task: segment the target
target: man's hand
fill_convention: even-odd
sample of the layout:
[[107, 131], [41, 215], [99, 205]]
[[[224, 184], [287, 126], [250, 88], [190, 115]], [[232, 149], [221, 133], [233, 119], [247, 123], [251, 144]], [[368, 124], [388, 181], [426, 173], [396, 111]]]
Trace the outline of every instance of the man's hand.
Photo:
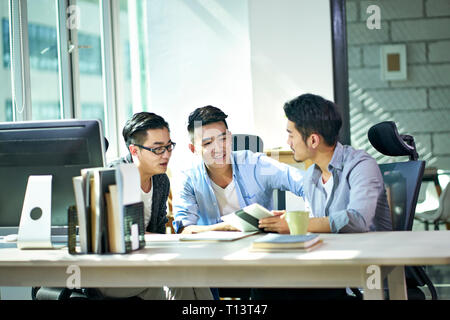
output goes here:
[[230, 225], [225, 222], [223, 222], [215, 225], [216, 227], [216, 228], [212, 230], [216, 231], [240, 231], [240, 230], [236, 228], [231, 225]]
[[239, 231], [239, 230], [228, 224], [224, 222], [216, 224], [206, 226], [194, 225], [190, 225], [184, 228], [181, 233], [184, 234], [190, 234], [203, 232], [210, 231]]
[[208, 231], [207, 228], [208, 226], [190, 225], [188, 226], [183, 228], [182, 232], [180, 233], [185, 234], [193, 234]]
[[290, 231], [286, 220], [285, 219], [285, 211], [272, 211], [272, 212], [276, 216], [261, 219], [260, 218], [258, 227], [264, 229], [264, 231], [269, 232], [275, 232], [283, 234], [290, 234]]

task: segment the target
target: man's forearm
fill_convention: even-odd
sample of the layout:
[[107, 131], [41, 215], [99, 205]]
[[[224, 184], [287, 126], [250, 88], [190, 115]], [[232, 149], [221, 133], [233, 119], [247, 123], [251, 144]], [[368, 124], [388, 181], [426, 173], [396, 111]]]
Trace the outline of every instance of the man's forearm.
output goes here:
[[200, 232], [211, 231], [213, 226], [209, 226], [193, 225], [188, 225], [188, 226], [180, 228], [179, 232], [177, 233], [196, 233]]
[[308, 226], [308, 232], [319, 233], [331, 233], [331, 231], [330, 222], [328, 217], [321, 217], [319, 218], [310, 218]]

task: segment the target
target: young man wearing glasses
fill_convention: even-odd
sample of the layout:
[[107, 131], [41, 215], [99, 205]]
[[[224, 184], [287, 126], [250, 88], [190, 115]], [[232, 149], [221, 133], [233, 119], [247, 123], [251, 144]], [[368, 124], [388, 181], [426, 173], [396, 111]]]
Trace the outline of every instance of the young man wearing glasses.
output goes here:
[[222, 221], [221, 217], [249, 205], [257, 203], [271, 210], [272, 206], [272, 195], [274, 189], [288, 190], [302, 197], [302, 187], [303, 173], [295, 168], [274, 160], [261, 153], [254, 153], [248, 150], [236, 151], [231, 152], [231, 135], [226, 122], [227, 115], [218, 108], [211, 106], [198, 108], [190, 114], [187, 127], [191, 140], [189, 147], [194, 154], [198, 155], [201, 160], [190, 169], [184, 172], [180, 184], [174, 193], [174, 229], [179, 233], [195, 233], [216, 230], [235, 230], [233, 227]]
[[141, 181], [142, 198], [144, 203], [145, 223], [147, 232], [158, 233], [166, 233], [165, 226], [168, 220], [166, 216], [167, 209], [166, 204], [169, 193], [170, 183], [166, 173], [171, 155], [176, 144], [171, 141], [169, 127], [163, 118], [155, 114], [146, 112], [141, 112], [134, 115], [125, 125], [122, 133], [129, 152], [125, 161], [134, 163], [139, 170]]
[[[147, 233], [166, 233], [167, 213], [167, 201], [170, 189], [170, 183], [166, 173], [171, 155], [176, 144], [171, 140], [168, 123], [161, 117], [153, 113], [141, 112], [135, 114], [128, 120], [123, 129], [123, 136], [129, 152], [128, 156], [112, 163], [111, 166], [120, 163], [134, 163], [139, 170], [141, 188], [144, 205], [144, 222]], [[212, 299], [210, 288], [100, 288], [101, 293], [108, 297], [137, 297], [143, 299], [159, 300], [164, 299], [191, 299]]]

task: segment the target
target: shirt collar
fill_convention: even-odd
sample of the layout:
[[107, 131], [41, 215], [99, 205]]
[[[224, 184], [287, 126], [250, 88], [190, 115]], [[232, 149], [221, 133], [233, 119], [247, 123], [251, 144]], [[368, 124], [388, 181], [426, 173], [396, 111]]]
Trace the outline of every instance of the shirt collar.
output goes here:
[[330, 171], [333, 167], [337, 169], [342, 170], [343, 166], [343, 161], [344, 149], [341, 143], [337, 142], [333, 155], [333, 156], [328, 166]]
[[[333, 156], [327, 168], [331, 171], [334, 167], [336, 169], [342, 170], [343, 166], [343, 161], [344, 149], [341, 143], [337, 142], [333, 155]], [[315, 164], [313, 164], [313, 171], [311, 177], [311, 181], [315, 184], [317, 184], [322, 173], [319, 167]]]

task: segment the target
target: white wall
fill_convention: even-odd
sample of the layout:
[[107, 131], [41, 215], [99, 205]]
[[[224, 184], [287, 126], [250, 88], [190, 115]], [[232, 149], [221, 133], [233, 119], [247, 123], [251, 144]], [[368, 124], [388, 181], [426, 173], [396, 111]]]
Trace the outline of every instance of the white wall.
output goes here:
[[282, 108], [285, 102], [301, 94], [309, 92], [321, 95], [330, 100], [334, 100], [333, 83], [332, 54], [331, 18], [329, 0], [249, 0], [250, 32], [253, 97], [253, 107], [256, 133], [262, 137], [266, 148], [280, 147], [287, 148], [286, 141], [286, 119]]
[[149, 40], [150, 45], [148, 58], [150, 74], [150, 111], [162, 115], [170, 124], [172, 140], [178, 143], [170, 164], [172, 171], [191, 166], [192, 156], [187, 146], [189, 141], [186, 128], [188, 116], [195, 108], [210, 105], [217, 106], [229, 115], [230, 130], [238, 132], [254, 132], [254, 127], [250, 59], [250, 46], [248, 32], [248, 9], [247, 2], [242, 0], [208, 1], [157, 0], [148, 2]]
[[229, 115], [228, 122], [231, 132], [259, 134], [267, 147], [287, 146], [285, 128], [286, 122], [282, 106], [287, 100], [306, 92], [314, 92], [333, 100], [331, 32], [329, 1], [325, 0], [231, 0], [223, 1], [219, 0], [173, 1], [156, 0], [148, 1], [150, 93], [150, 110], [163, 116], [169, 123], [174, 141], [178, 144], [170, 165], [172, 172], [191, 165], [192, 157], [187, 148], [188, 140], [186, 128], [188, 114], [196, 108], [210, 104], [219, 107]]

